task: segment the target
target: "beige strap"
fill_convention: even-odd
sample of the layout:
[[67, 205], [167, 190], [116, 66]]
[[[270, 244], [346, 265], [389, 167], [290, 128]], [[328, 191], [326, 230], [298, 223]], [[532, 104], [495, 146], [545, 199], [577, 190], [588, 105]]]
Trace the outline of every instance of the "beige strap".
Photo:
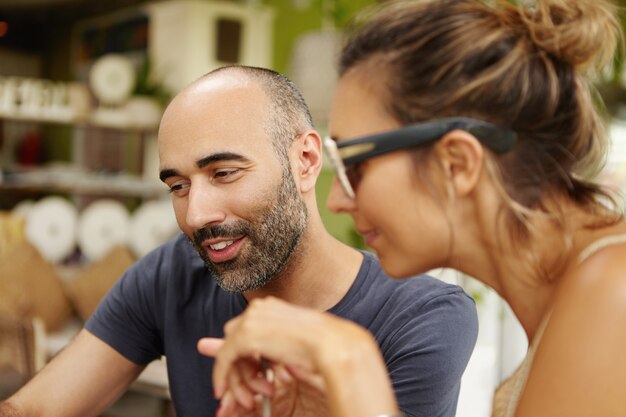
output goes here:
[[588, 246], [579, 254], [578, 259], [579, 264], [583, 262], [592, 255], [602, 249], [609, 246], [613, 245], [626, 243], [626, 234], [622, 234], [618, 235], [613, 235], [604, 237], [597, 240], [592, 243]]

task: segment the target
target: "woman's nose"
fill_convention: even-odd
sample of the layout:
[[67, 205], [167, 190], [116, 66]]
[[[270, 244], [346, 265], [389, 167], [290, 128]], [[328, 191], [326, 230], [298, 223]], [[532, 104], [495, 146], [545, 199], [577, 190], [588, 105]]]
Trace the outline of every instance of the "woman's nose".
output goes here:
[[330, 190], [327, 199], [327, 207], [331, 212], [336, 213], [348, 213], [354, 211], [356, 208], [355, 200], [349, 197], [344, 190], [338, 180], [336, 176], [335, 176], [332, 181]]

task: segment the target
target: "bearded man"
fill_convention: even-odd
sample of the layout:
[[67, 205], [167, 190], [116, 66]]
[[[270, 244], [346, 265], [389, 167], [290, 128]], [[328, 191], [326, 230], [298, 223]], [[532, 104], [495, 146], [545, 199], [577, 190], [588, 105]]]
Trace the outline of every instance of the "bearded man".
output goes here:
[[[454, 416], [461, 378], [477, 337], [477, 320], [474, 302], [461, 288], [424, 276], [396, 282], [385, 275], [372, 253], [353, 249], [332, 237], [324, 227], [316, 204], [315, 185], [322, 167], [321, 138], [313, 127], [307, 106], [293, 83], [273, 70], [233, 65], [213, 71], [187, 87], [172, 100], [163, 116], [158, 135], [161, 180], [169, 187], [177, 221], [183, 233], [133, 264], [110, 292], [75, 340], [36, 377], [1, 407], [0, 416], [70, 416], [97, 415], [122, 394], [149, 362], [166, 355], [172, 400], [178, 417], [214, 416], [219, 405], [211, 384], [213, 360], [198, 353], [197, 342], [204, 337], [222, 337], [225, 323], [242, 312], [252, 299], [269, 296], [350, 319], [367, 328], [379, 343], [401, 408], [407, 415]], [[324, 393], [277, 368], [275, 382], [279, 386], [273, 400], [273, 416], [324, 416]], [[245, 412], [260, 415], [260, 409], [253, 405]]]

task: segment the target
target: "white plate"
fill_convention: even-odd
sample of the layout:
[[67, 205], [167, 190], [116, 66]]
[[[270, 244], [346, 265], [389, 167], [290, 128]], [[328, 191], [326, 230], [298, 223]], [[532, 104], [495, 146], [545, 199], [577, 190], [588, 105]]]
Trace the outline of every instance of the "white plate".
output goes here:
[[96, 60], [91, 69], [89, 75], [89, 84], [94, 94], [99, 101], [106, 105], [120, 105], [129, 97], [134, 87], [136, 76], [134, 67], [131, 61], [122, 55], [118, 54], [106, 54]]
[[174, 236], [179, 230], [171, 203], [168, 199], [163, 201], [150, 201], [143, 204], [134, 212], [131, 218], [128, 240], [129, 247], [137, 257], [142, 257], [154, 249]]
[[36, 201], [32, 200], [28, 199], [29, 200], [23, 200], [13, 207], [13, 209], [11, 210], [13, 214], [23, 217], [25, 220], [28, 216], [28, 214], [33, 207]]
[[53, 196], [44, 198], [35, 203], [27, 213], [25, 232], [27, 240], [37, 249], [46, 260], [53, 263], [58, 263], [73, 253], [76, 243], [77, 211], [73, 204], [62, 198]]
[[83, 210], [80, 216], [78, 224], [78, 243], [83, 255], [90, 261], [97, 261], [108, 253], [113, 247], [121, 245], [126, 245], [127, 241], [128, 231], [130, 216], [125, 206], [116, 200], [108, 199], [101, 199], [92, 203]]

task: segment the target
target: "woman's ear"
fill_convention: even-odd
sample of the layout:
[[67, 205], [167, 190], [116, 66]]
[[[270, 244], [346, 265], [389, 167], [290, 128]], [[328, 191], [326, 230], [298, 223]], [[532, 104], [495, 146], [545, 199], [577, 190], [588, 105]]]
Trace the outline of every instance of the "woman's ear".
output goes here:
[[316, 182], [322, 167], [323, 162], [322, 141], [319, 135], [316, 131], [311, 130], [302, 134], [299, 140], [299, 146], [296, 148], [298, 153], [297, 158], [296, 174], [299, 179], [300, 192], [304, 193], [315, 189]]
[[447, 179], [451, 181], [451, 184], [457, 197], [465, 196], [471, 193], [474, 189], [479, 181], [482, 170], [484, 158], [484, 150], [482, 144], [471, 134], [461, 130], [455, 130], [448, 133], [435, 144], [435, 152], [440, 162]]

